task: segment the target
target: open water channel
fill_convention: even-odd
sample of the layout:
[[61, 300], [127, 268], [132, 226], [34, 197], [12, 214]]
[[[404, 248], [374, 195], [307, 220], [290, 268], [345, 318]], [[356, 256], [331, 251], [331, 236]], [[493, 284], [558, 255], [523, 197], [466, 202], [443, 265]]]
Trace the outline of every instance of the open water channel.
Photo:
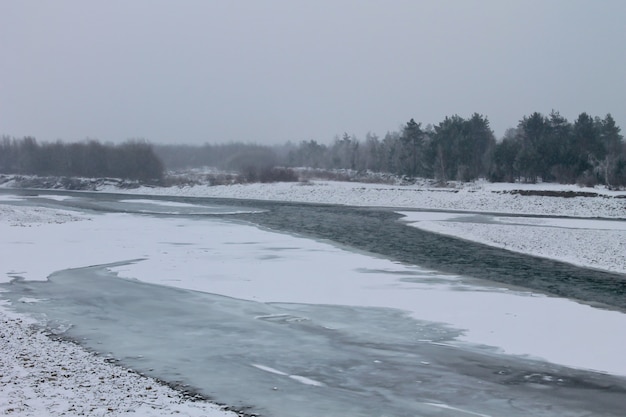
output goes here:
[[[441, 324], [418, 320], [397, 309], [302, 304], [264, 303], [122, 279], [109, 272], [109, 264], [55, 272], [46, 283], [16, 279], [0, 295], [21, 311], [46, 317], [49, 329], [135, 370], [198, 393], [207, 398], [256, 415], [280, 417], [295, 416], [576, 416], [623, 416], [626, 409], [626, 382], [624, 378], [564, 367], [537, 360], [501, 354], [492, 349], [454, 344], [458, 332]], [[624, 277], [519, 255], [426, 232], [402, 224], [391, 210], [316, 205], [209, 199], [169, 199], [214, 207], [210, 213], [195, 209], [176, 208], [176, 214], [163, 211], [153, 216], [183, 216], [201, 221], [241, 210], [241, 214], [227, 216], [275, 230], [336, 242], [344, 246], [431, 269], [497, 281], [624, 310], [626, 289]], [[79, 197], [61, 201], [34, 198], [14, 204], [34, 204], [84, 211], [147, 213], [142, 204], [120, 203], [130, 196], [81, 193]], [[22, 297], [46, 300], [38, 303], [19, 303]]]

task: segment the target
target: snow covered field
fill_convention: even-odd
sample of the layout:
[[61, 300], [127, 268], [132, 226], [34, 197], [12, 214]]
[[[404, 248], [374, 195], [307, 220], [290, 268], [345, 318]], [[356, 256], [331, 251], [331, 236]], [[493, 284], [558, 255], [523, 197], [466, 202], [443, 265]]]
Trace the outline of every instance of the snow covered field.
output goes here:
[[[626, 376], [626, 362], [621, 351], [626, 342], [626, 335], [614, 329], [626, 329], [626, 314], [598, 309], [567, 300], [495, 287], [476, 286], [458, 277], [441, 275], [415, 267], [347, 251], [328, 244], [219, 221], [199, 223], [183, 219], [162, 219], [124, 214], [90, 215], [33, 206], [9, 205], [22, 197], [0, 194], [0, 253], [12, 255], [2, 262], [0, 282], [17, 276], [41, 281], [56, 270], [134, 259], [142, 260], [113, 270], [123, 277], [263, 302], [271, 301], [390, 307], [408, 310], [416, 317], [443, 323], [465, 331], [459, 342], [493, 346], [511, 354], [529, 355], [557, 363]], [[502, 185], [476, 184], [458, 190], [323, 182], [304, 185], [293, 183], [280, 184], [132, 190], [136, 193], [264, 199], [438, 210], [448, 213], [402, 211], [410, 225], [514, 250], [622, 273], [626, 273], [626, 199], [616, 197], [626, 194], [588, 189], [602, 196], [569, 198], [524, 196], [506, 192]], [[5, 305], [0, 307], [0, 319], [4, 322], [0, 339], [0, 413], [26, 416], [74, 414], [103, 415], [230, 415], [217, 406], [183, 399], [179, 394], [148, 379], [120, 369], [72, 344], [53, 340], [29, 325], [30, 319], [16, 315]], [[489, 223], [471, 222], [464, 210], [512, 214], [542, 214], [583, 217], [588, 219], [498, 218]], [[401, 274], [426, 278], [422, 283], [397, 280]], [[204, 266], [208, 262], [219, 267], [208, 280]], [[298, 270], [299, 280], [291, 279]], [[335, 277], [325, 281], [318, 277]]]
[[[626, 219], [626, 191], [610, 191], [603, 188], [582, 188], [575, 185], [543, 184], [519, 184], [479, 182], [471, 183], [452, 183], [450, 187], [437, 187], [426, 181], [415, 185], [407, 186], [348, 182], [312, 181], [305, 183], [241, 184], [233, 185], [211, 186], [201, 185], [190, 187], [145, 187], [129, 190], [122, 190], [112, 187], [105, 187], [100, 191], [121, 192], [136, 194], [233, 198], [337, 204], [357, 206], [390, 207], [455, 211], [459, 210], [498, 213], [611, 218]], [[514, 190], [527, 191], [567, 191], [575, 193], [597, 193], [599, 198], [583, 197], [568, 198], [537, 196], [527, 196], [510, 193]]]

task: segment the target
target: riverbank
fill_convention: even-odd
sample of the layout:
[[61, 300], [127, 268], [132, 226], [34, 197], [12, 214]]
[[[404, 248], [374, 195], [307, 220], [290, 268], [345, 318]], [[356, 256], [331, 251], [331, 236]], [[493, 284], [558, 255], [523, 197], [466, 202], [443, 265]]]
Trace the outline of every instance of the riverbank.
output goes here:
[[106, 358], [87, 351], [75, 344], [58, 339], [32, 324], [28, 318], [14, 314], [0, 304], [0, 414], [16, 416], [60, 416], [65, 415], [163, 417], [175, 414], [196, 417], [236, 417], [235, 413], [224, 411], [221, 407], [189, 397], [154, 380], [108, 362]]
[[147, 195], [227, 198], [336, 204], [343, 205], [402, 208], [429, 210], [465, 211], [495, 213], [621, 219], [626, 221], [626, 191], [612, 191], [602, 187], [593, 188], [547, 183], [534, 184], [514, 183], [493, 183], [482, 181], [471, 183], [450, 183], [444, 188], [429, 180], [422, 180], [410, 185], [398, 185], [327, 181], [290, 182], [266, 184], [201, 185], [180, 187], [140, 187], [133, 189], [125, 189], [110, 185], [99, 186], [98, 191], [116, 192]]

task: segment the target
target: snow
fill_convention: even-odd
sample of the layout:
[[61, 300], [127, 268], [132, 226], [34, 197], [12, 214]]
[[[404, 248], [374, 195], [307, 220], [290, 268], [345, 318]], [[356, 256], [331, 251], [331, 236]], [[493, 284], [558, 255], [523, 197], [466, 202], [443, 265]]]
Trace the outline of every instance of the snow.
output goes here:
[[55, 195], [51, 195], [49, 194], [45, 196], [47, 197], [45, 198], [50, 199], [57, 201], [64, 201], [68, 200], [72, 198], [71, 196]]
[[453, 411], [454, 412], [461, 412], [463, 416], [464, 415], [482, 417], [491, 417], [491, 416], [484, 414], [477, 413], [462, 409], [461, 409], [444, 404], [438, 403], [425, 403], [428, 405], [435, 407]]
[[470, 222], [471, 215], [422, 212], [410, 212], [402, 211], [398, 213], [405, 216], [403, 220], [420, 229], [452, 236], [525, 254], [553, 259], [585, 267], [626, 274], [626, 221], [614, 221], [583, 219], [542, 219], [522, 217], [494, 217], [490, 219], [498, 224]]
[[[88, 219], [88, 216], [65, 210], [53, 210], [45, 208], [26, 206], [16, 206], [2, 205], [0, 202], [0, 224], [7, 226], [14, 226], [37, 227], [43, 224], [60, 224]], [[14, 198], [14, 201], [19, 201], [22, 199]]]
[[318, 381], [302, 376], [296, 375], [292, 375], [264, 365], [256, 364], [252, 364], [252, 366], [263, 371], [271, 373], [278, 375], [285, 376], [289, 377], [291, 379], [306, 385], [317, 386], [324, 386], [324, 384]]
[[66, 415], [163, 417], [175, 414], [197, 417], [216, 417], [237, 416], [216, 405], [200, 401], [192, 401], [183, 397], [180, 393], [151, 379], [109, 363], [104, 358], [88, 352], [72, 343], [52, 339], [41, 330], [32, 326], [27, 318], [17, 316], [4, 306], [0, 305], [0, 414], [7, 415], [41, 417], [39, 416]]
[[[258, 301], [388, 307], [409, 311], [415, 318], [443, 323], [464, 331], [455, 343], [488, 346], [510, 354], [533, 356], [555, 363], [626, 376], [626, 359], [621, 352], [626, 344], [626, 314], [603, 310], [569, 300], [494, 286], [484, 286], [459, 276], [450, 276], [342, 249], [333, 245], [216, 219], [200, 222], [179, 218], [157, 218], [127, 214], [82, 214], [40, 207], [10, 205], [21, 198], [3, 194], [0, 198], [0, 253], [12, 254], [0, 264], [0, 282], [19, 276], [31, 280], [44, 280], [56, 270], [132, 260], [136, 261], [112, 269], [122, 277]], [[409, 225], [530, 254], [544, 256], [592, 267], [626, 273], [626, 201], [620, 193], [591, 189], [601, 196], [568, 198], [524, 196], [509, 193], [511, 186], [481, 183], [456, 189], [389, 186], [365, 184], [317, 182], [307, 185], [295, 183], [131, 190], [133, 193], [263, 199], [397, 207]], [[0, 412], [26, 416], [71, 414], [108, 415], [233, 415], [210, 404], [185, 400], [178, 393], [151, 380], [111, 364], [73, 344], [49, 338], [26, 317], [18, 316], [6, 305], [0, 306], [0, 375]], [[467, 212], [577, 216], [585, 219], [552, 219], [525, 217], [490, 217], [489, 223], [474, 221]], [[320, 382], [284, 373], [295, 381], [314, 385]], [[267, 372], [284, 372], [258, 364], [249, 364]], [[179, 207], [180, 203], [164, 201], [157, 204]], [[514, 189], [540, 187], [516, 184]], [[406, 209], [446, 210], [420, 212]], [[205, 265], [213, 265], [209, 274]], [[38, 302], [34, 298], [20, 302]]]
[[203, 207], [197, 205], [186, 203], [175, 202], [169, 201], [157, 201], [145, 199], [131, 199], [129, 200], [120, 200], [120, 202], [125, 203], [133, 203], [152, 204], [161, 206], [172, 207]]
[[[604, 188], [584, 188], [573, 185], [543, 184], [522, 184], [492, 183], [481, 181], [465, 184], [452, 183], [450, 187], [436, 187], [425, 181], [418, 184], [409, 186], [347, 182], [312, 181], [304, 183], [243, 184], [212, 186], [202, 185], [183, 187], [169, 187], [165, 188], [143, 187], [131, 190], [123, 190], [112, 187], [104, 187], [101, 191], [120, 192], [144, 195], [151, 195], [230, 198], [338, 204], [357, 206], [368, 206], [457, 211], [461, 210], [499, 213], [589, 217], [619, 218], [626, 219], [626, 191], [611, 191]], [[510, 193], [515, 190], [532, 191], [563, 191], [596, 193], [600, 197], [575, 197], [571, 198], [536, 196], [527, 196]]]

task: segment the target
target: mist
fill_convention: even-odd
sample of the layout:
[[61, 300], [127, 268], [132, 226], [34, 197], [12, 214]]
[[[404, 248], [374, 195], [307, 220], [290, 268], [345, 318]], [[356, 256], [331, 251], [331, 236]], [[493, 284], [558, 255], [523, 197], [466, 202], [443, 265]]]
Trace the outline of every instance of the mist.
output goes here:
[[273, 144], [311, 140], [329, 144], [344, 132], [362, 138], [369, 132], [381, 136], [400, 129], [409, 118], [435, 123], [449, 115], [470, 115], [475, 112], [488, 116], [496, 137], [517, 124], [521, 115], [536, 111], [547, 115], [553, 108], [572, 121], [581, 112], [602, 115], [611, 113], [619, 124], [626, 122], [626, 85], [623, 81], [626, 4], [620, 1], [593, 2], [563, 0], [545, 1], [353, 1], [304, 3], [276, 0], [261, 2], [148, 1], [89, 3], [73, 0], [54, 2], [1, 2], [0, 7], [0, 56], [4, 57], [0, 72], [0, 134], [16, 137], [33, 136], [42, 141], [96, 139], [107, 143], [139, 138], [154, 143], [222, 143], [234, 141]]

